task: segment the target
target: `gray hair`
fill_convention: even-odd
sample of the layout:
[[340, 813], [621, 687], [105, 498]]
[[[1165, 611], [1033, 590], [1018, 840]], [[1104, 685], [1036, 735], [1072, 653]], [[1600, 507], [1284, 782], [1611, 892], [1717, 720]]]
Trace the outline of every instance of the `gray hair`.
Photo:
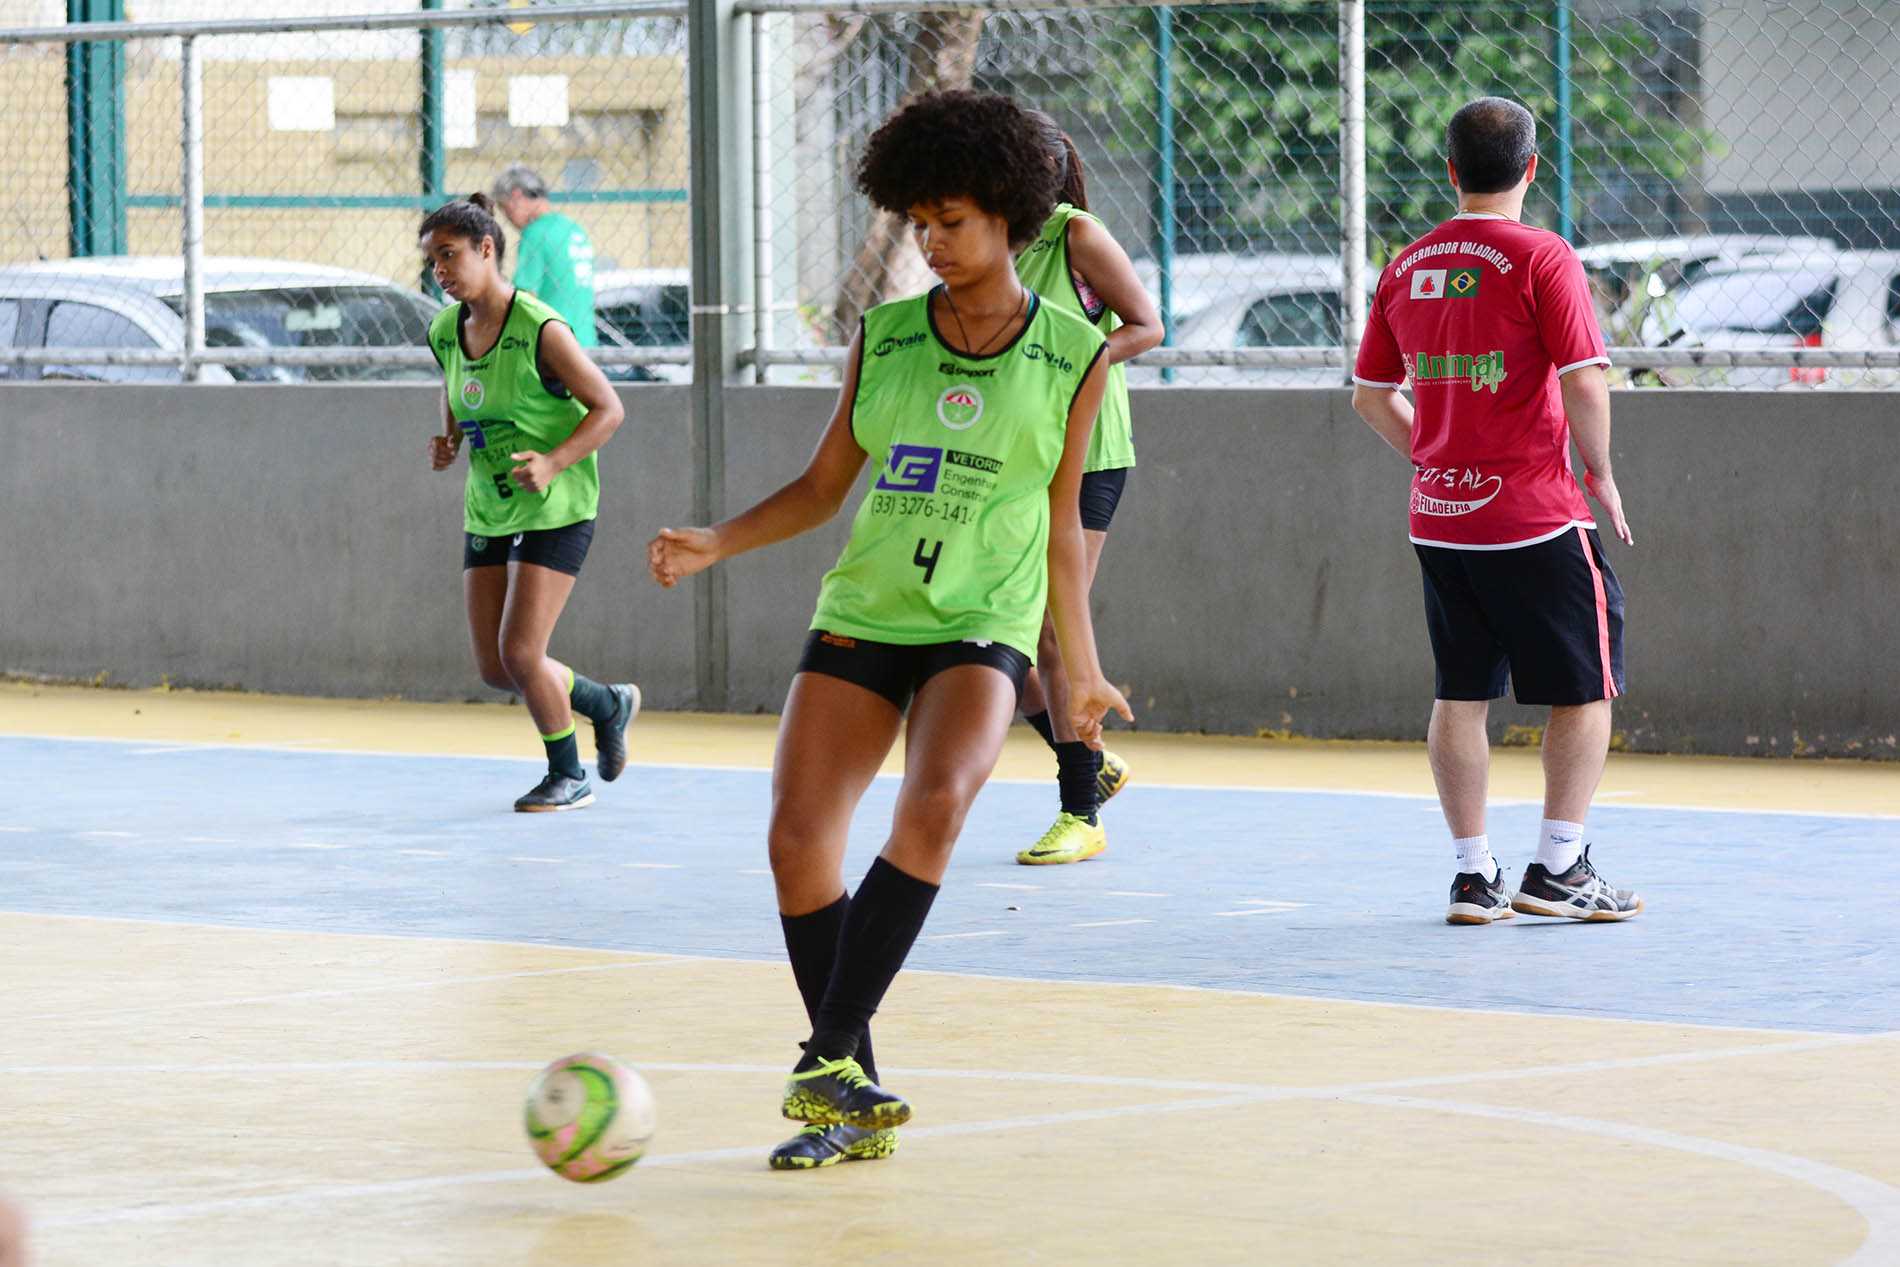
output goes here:
[[531, 198], [546, 198], [549, 186], [537, 172], [523, 164], [514, 164], [505, 169], [495, 180], [492, 189], [494, 198], [499, 202], [517, 190]]

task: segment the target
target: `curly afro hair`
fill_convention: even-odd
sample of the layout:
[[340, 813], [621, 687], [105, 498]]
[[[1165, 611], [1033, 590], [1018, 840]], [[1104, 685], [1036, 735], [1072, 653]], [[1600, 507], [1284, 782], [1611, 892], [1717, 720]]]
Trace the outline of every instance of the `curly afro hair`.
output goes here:
[[968, 197], [984, 210], [1007, 220], [1012, 247], [1034, 240], [1056, 204], [1062, 188], [1040, 125], [1032, 113], [1005, 95], [964, 90], [927, 93], [898, 110], [871, 135], [857, 171], [857, 186], [878, 207], [903, 216], [914, 206], [953, 197]]

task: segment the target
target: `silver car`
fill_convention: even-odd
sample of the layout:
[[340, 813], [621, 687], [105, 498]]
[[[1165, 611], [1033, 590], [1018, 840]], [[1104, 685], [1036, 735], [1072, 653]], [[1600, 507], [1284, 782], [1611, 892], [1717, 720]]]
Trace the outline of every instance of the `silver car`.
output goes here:
[[[3, 360], [7, 347], [183, 350], [183, 261], [174, 257], [104, 256], [0, 267], [0, 379], [45, 378], [102, 381], [180, 381], [180, 369], [171, 365], [27, 365]], [[439, 304], [385, 278], [361, 272], [281, 260], [208, 257], [203, 270], [208, 347], [275, 348], [425, 346], [428, 321]], [[434, 378], [429, 366], [226, 367], [209, 364], [202, 377], [207, 382], [271, 382]]]

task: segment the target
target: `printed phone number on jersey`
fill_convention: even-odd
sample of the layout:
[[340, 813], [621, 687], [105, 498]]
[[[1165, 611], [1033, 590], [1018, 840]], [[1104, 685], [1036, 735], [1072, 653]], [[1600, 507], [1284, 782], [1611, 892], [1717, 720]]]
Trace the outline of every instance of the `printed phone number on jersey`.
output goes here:
[[940, 503], [933, 497], [925, 495], [873, 493], [871, 501], [871, 510], [874, 515], [889, 515], [899, 517], [920, 517], [924, 519], [961, 524], [972, 523], [976, 516], [975, 506], [970, 503]]

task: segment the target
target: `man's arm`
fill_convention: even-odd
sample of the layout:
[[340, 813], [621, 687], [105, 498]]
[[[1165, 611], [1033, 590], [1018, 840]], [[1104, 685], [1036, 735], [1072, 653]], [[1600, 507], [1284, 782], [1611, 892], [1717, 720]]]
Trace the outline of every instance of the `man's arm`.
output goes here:
[[1353, 408], [1384, 441], [1409, 462], [1411, 458], [1411, 446], [1414, 411], [1412, 403], [1400, 389], [1368, 386], [1362, 383], [1355, 385], [1352, 398]]
[[1573, 437], [1586, 467], [1585, 486], [1607, 512], [1615, 535], [1626, 544], [1633, 544], [1633, 537], [1625, 516], [1611, 467], [1610, 448], [1611, 424], [1610, 393], [1604, 368], [1597, 364], [1588, 364], [1564, 374], [1559, 381], [1565, 410]]

